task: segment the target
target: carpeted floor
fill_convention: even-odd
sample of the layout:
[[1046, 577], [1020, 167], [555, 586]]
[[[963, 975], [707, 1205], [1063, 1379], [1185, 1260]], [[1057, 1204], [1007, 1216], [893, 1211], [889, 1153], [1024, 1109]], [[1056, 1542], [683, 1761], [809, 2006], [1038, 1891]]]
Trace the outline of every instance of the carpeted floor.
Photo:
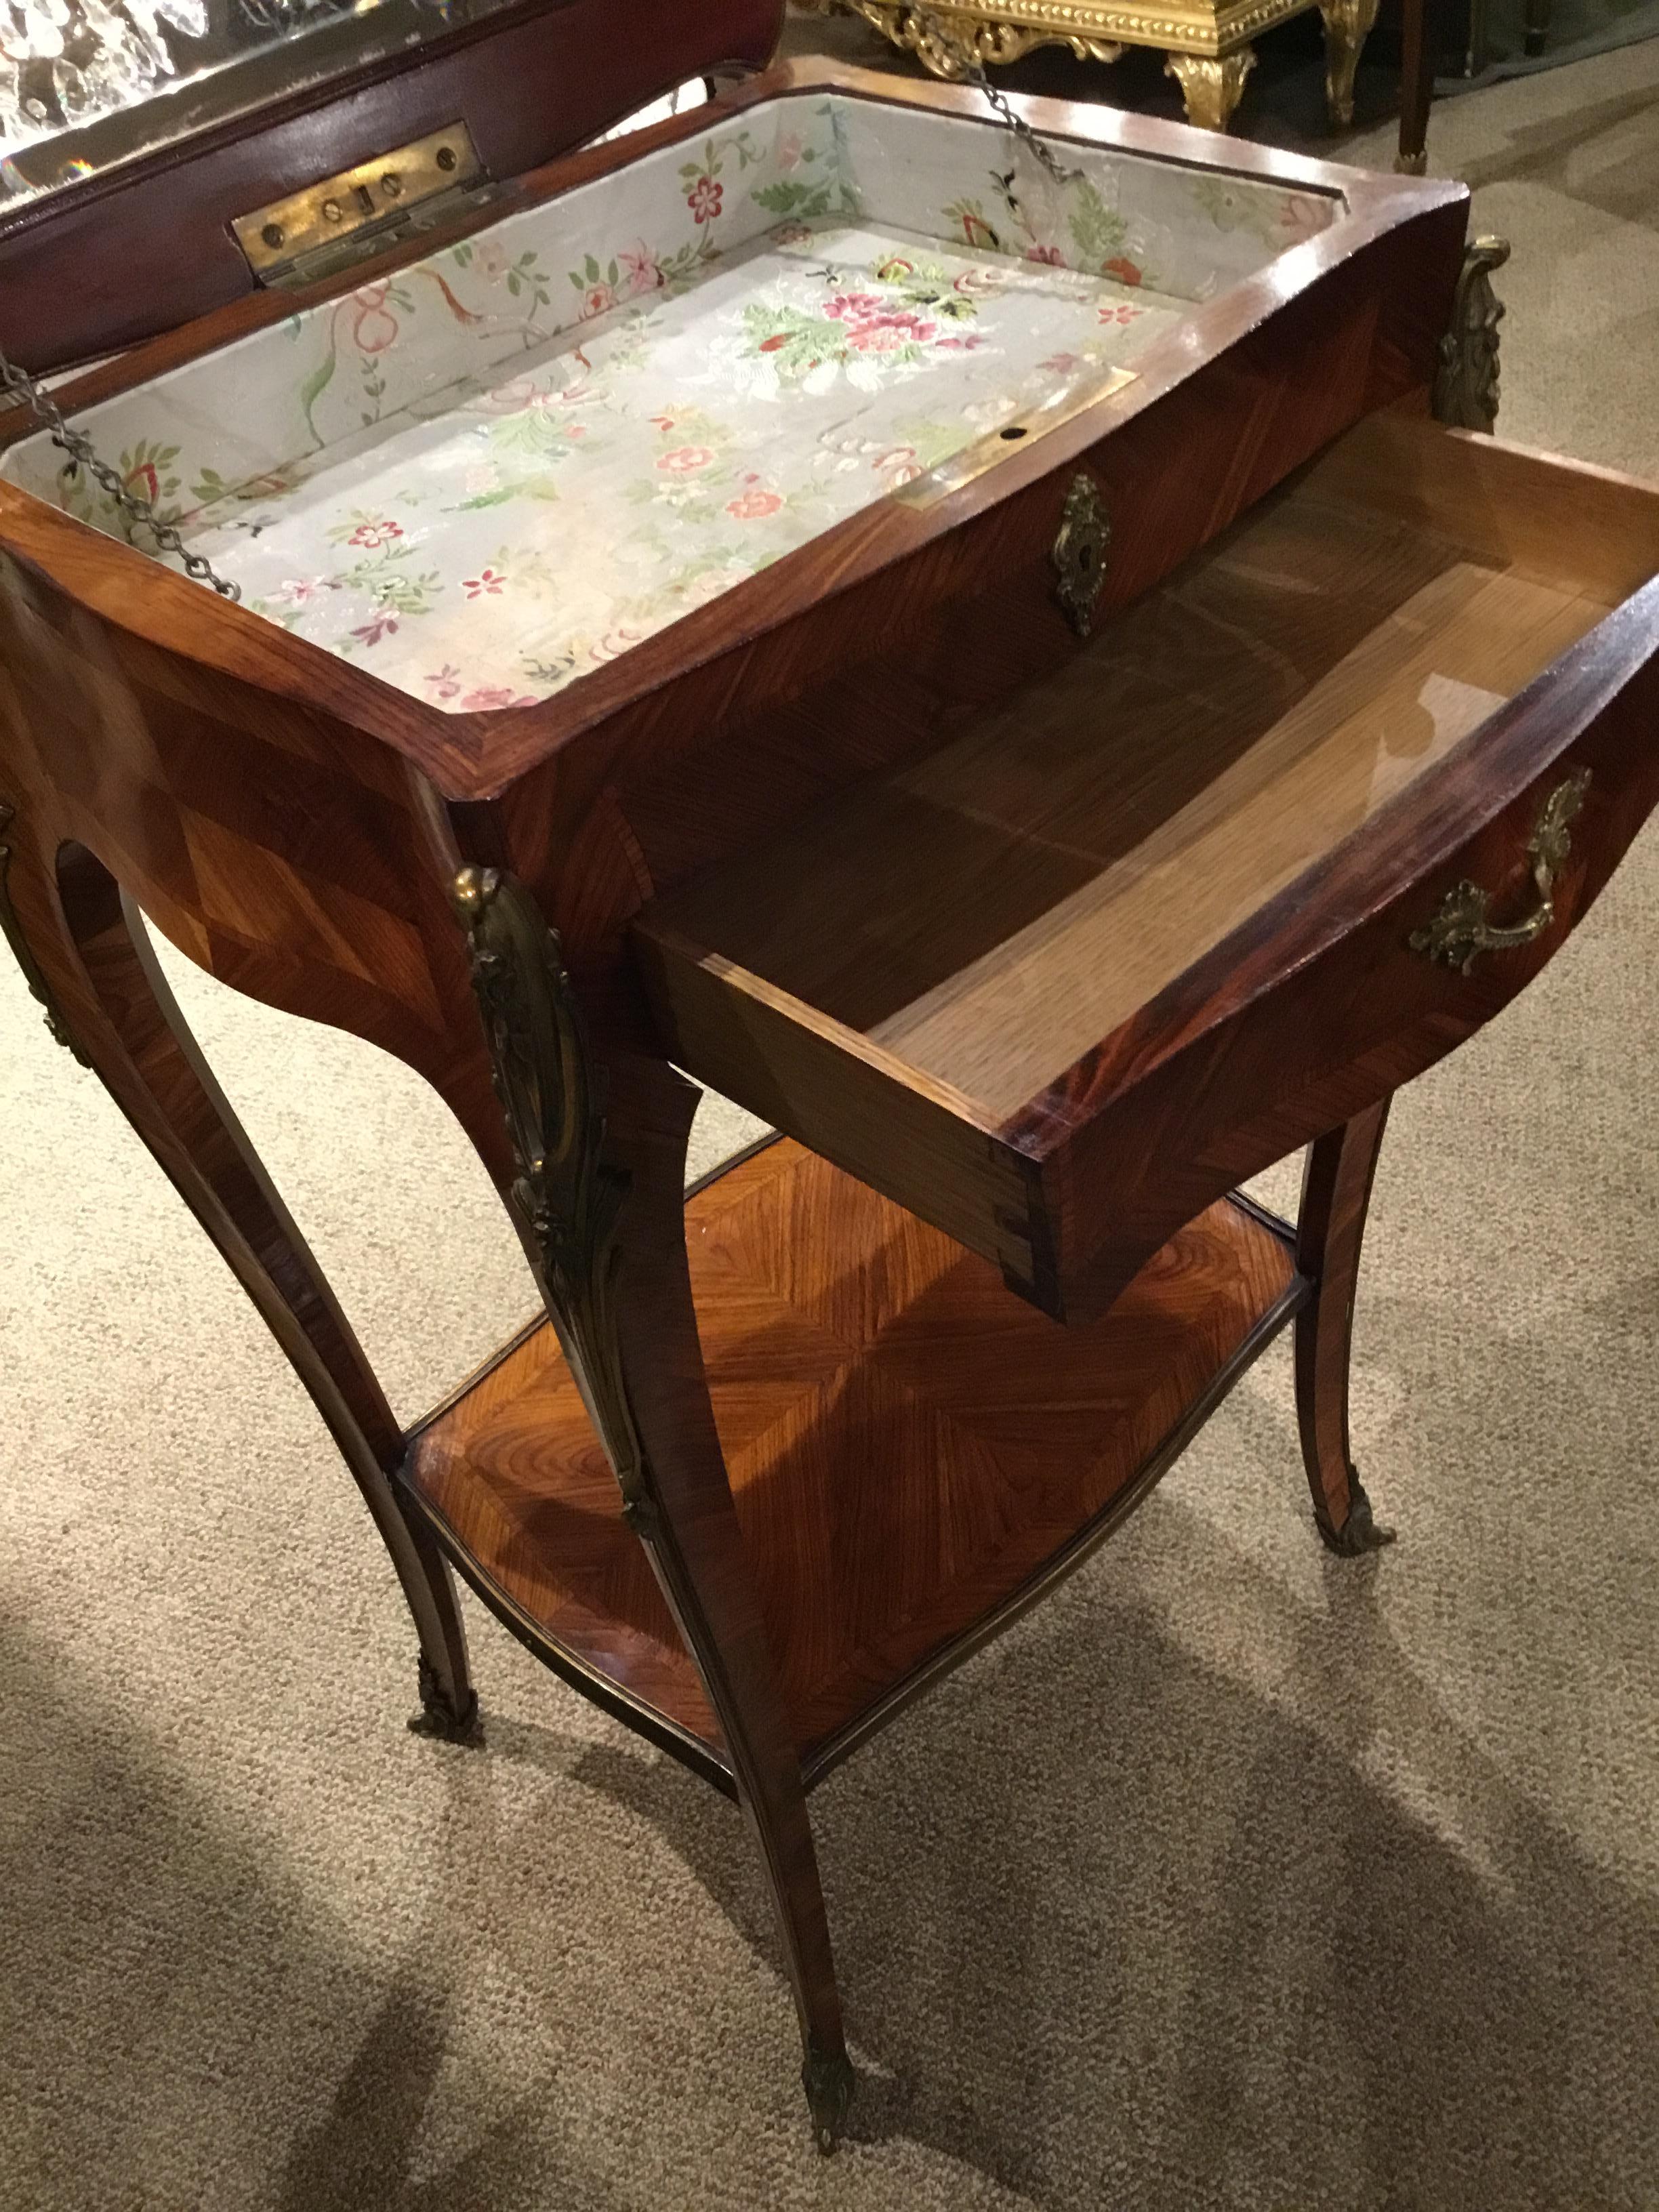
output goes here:
[[[0, 1447], [0, 2205], [25, 2212], [682, 2212], [683, 2208], [1311, 2212], [1400, 2207], [1598, 2212], [1659, 2205], [1659, 1162], [1654, 1144], [1659, 836], [1650, 830], [1575, 942], [1503, 1020], [1401, 1098], [1381, 1176], [1358, 1329], [1354, 1419], [1364, 1470], [1401, 1543], [1363, 1565], [1327, 1559], [1310, 1534], [1282, 1345], [1257, 1368], [1138, 1517], [1063, 1593], [842, 1771], [812, 1802], [864, 2087], [854, 2144], [828, 2165], [811, 2154], [794, 2078], [794, 2028], [748, 1839], [730, 1808], [562, 1689], [473, 1608], [490, 1748], [475, 1755], [410, 1738], [412, 1641], [377, 1542], [308, 1404], [228, 1279], [94, 1084], [54, 1048], [2, 963], [4, 1445]], [[186, 1004], [406, 1413], [436, 1398], [526, 1311], [526, 1283], [479, 1170], [415, 1080], [358, 1044], [274, 1016], [182, 974]], [[1510, 434], [1659, 476], [1659, 45], [1459, 100], [1436, 116], [1436, 161], [1477, 182], [1479, 220], [1513, 237], [1504, 392]], [[711, 1106], [705, 1160], [738, 1133]]]

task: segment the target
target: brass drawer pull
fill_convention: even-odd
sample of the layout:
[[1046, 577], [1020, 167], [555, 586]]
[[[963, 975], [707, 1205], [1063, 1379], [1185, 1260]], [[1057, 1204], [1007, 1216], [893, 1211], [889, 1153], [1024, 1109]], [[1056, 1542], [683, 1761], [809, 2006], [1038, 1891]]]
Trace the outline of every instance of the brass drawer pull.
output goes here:
[[1557, 787], [1546, 800], [1528, 848], [1538, 902], [1531, 914], [1506, 928], [1490, 922], [1491, 894], [1465, 879], [1449, 891], [1430, 922], [1413, 933], [1408, 943], [1413, 951], [1468, 974], [1480, 954], [1527, 946], [1545, 933], [1554, 919], [1553, 888], [1571, 852], [1570, 826], [1579, 812], [1591, 779], [1591, 770], [1581, 769]]
[[1058, 598], [1078, 636], [1086, 638], [1091, 631], [1095, 609], [1104, 584], [1106, 553], [1110, 536], [1110, 522], [1098, 491], [1090, 476], [1080, 472], [1075, 477], [1066, 497], [1061, 526], [1052, 551], [1052, 560], [1058, 579]]

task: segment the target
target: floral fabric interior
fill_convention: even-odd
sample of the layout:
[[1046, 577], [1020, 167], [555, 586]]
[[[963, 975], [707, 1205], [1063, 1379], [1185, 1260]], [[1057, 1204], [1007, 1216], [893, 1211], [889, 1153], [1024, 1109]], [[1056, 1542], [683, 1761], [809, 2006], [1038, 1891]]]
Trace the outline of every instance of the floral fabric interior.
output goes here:
[[[535, 702], [961, 450], [1008, 416], [1122, 366], [1200, 301], [1327, 227], [1341, 202], [1176, 165], [1079, 150], [1083, 174], [1062, 190], [1006, 134], [983, 125], [822, 95], [781, 100], [704, 139], [671, 149], [85, 414], [82, 426], [198, 551], [239, 583], [248, 607], [443, 709], [469, 711]], [[8, 455], [4, 472], [84, 520], [117, 529], [114, 510], [43, 439]]]

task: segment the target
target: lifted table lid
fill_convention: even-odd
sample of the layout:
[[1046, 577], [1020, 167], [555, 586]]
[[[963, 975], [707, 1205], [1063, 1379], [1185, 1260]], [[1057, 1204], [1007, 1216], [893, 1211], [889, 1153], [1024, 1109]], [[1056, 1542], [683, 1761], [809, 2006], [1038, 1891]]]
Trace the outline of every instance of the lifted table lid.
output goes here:
[[777, 45], [783, 0], [381, 0], [353, 9], [325, 0], [172, 0], [159, 10], [146, 0], [69, 0], [68, 9], [30, 10], [26, 58], [0, 48], [0, 346], [38, 372], [114, 351], [280, 280], [299, 254], [313, 272], [331, 222], [343, 237], [377, 238], [452, 210], [456, 195], [507, 182], [594, 137], [696, 75], [763, 67]]

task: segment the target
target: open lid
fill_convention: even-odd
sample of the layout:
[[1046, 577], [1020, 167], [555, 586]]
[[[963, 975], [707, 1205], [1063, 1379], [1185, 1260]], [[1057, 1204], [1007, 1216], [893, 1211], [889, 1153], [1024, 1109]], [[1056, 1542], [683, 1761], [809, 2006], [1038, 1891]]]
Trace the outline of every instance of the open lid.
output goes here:
[[781, 0], [12, 0], [0, 9], [0, 349], [38, 373], [119, 349], [234, 301], [260, 285], [312, 277], [380, 240], [453, 214], [457, 206], [593, 137], [695, 76], [763, 67], [778, 43]]

